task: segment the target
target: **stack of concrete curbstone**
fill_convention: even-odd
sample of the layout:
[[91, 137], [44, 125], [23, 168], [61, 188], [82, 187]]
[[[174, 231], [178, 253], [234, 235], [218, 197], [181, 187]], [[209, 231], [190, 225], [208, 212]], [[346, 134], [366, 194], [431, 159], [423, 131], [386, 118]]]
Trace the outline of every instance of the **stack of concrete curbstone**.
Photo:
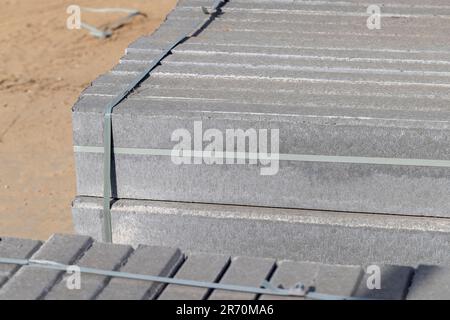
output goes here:
[[[388, 1], [381, 9], [381, 29], [369, 27], [367, 6], [355, 0], [342, 2], [231, 0], [222, 7], [221, 12], [202, 32], [175, 48], [139, 87], [115, 108], [112, 123], [114, 152], [113, 163], [114, 172], [113, 197], [119, 200], [112, 205], [114, 242], [171, 246], [189, 250], [345, 264], [364, 264], [372, 261], [409, 265], [422, 263], [445, 264], [450, 263], [450, 94], [450, 48], [448, 40], [450, 10], [445, 1], [429, 0]], [[99, 238], [101, 229], [103, 184], [103, 113], [105, 106], [181, 34], [206, 17], [201, 7], [211, 5], [207, 0], [182, 0], [156, 32], [131, 44], [119, 64], [84, 91], [73, 110], [73, 121], [78, 195], [73, 204], [73, 215], [77, 232]], [[181, 129], [192, 134], [192, 150], [202, 155], [213, 140], [205, 138], [206, 131], [225, 134], [230, 129], [259, 132], [278, 130], [279, 141], [270, 140], [269, 151], [278, 141], [276, 171], [266, 175], [261, 173], [268, 163], [210, 164], [205, 159], [185, 158], [182, 165], [173, 160], [174, 133]], [[199, 133], [201, 142], [194, 141]]]

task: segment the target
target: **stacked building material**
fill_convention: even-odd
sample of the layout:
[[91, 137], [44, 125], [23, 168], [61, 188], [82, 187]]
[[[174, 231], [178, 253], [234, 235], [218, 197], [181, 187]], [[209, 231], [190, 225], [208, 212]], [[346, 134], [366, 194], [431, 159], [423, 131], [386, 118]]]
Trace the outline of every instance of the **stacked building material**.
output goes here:
[[[25, 266], [0, 263], [0, 275], [4, 278], [0, 283], [0, 300], [17, 299], [33, 300], [37, 299], [54, 300], [130, 299], [134, 300], [147, 299], [172, 300], [254, 300], [303, 298], [262, 295], [244, 292], [177, 285], [114, 277], [106, 275], [83, 273], [86, 268], [96, 271], [114, 271], [139, 276], [157, 276], [171, 279], [182, 280], [259, 288], [264, 281], [268, 281], [274, 288], [293, 288], [300, 283], [304, 285], [306, 293], [313, 292], [325, 298], [394, 299], [448, 299], [450, 295], [450, 268], [440, 266], [421, 266], [414, 268], [405, 266], [385, 265], [360, 266], [356, 265], [335, 265], [285, 260], [278, 261], [274, 259], [187, 252], [172, 248], [140, 245], [135, 249], [127, 245], [99, 243], [87, 236], [55, 235], [44, 243], [26, 239], [4, 238], [0, 242], [0, 259], [9, 258], [48, 262], [80, 267], [80, 287], [73, 287], [69, 275], [63, 270], [49, 269], [34, 265]], [[378, 267], [380, 279], [380, 288], [372, 288], [368, 279], [374, 274], [370, 269]]]
[[[175, 48], [126, 99], [115, 108], [112, 118], [113, 156], [113, 197], [119, 200], [112, 205], [113, 239], [119, 242], [174, 246], [190, 250], [261, 256], [302, 260], [311, 258], [320, 263], [363, 264], [372, 261], [410, 265], [448, 263], [450, 248], [450, 95], [450, 47], [447, 40], [450, 27], [450, 7], [442, 0], [387, 1], [381, 8], [380, 29], [370, 23], [367, 5], [357, 1], [288, 1], [230, 0], [222, 6], [219, 14], [200, 32]], [[204, 19], [210, 0], [182, 0], [156, 32], [131, 44], [119, 64], [84, 91], [73, 110], [74, 145], [76, 161], [78, 197], [72, 206], [77, 232], [99, 238], [102, 224], [103, 166], [103, 112], [108, 104], [182, 34]], [[246, 149], [240, 153], [239, 140], [227, 135], [230, 130], [243, 132]], [[185, 141], [184, 153], [173, 153]]]

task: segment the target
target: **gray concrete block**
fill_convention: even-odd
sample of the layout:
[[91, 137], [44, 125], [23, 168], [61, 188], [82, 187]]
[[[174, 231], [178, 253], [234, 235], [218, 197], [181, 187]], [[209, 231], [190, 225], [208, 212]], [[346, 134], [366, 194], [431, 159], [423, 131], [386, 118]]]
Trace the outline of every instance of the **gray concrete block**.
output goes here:
[[[335, 19], [332, 29], [330, 27], [333, 18], [332, 16], [328, 24], [324, 23], [316, 23], [324, 20], [317, 16], [315, 21], [306, 15], [302, 15], [307, 19], [304, 21], [290, 21], [286, 19], [283, 21], [276, 21], [268, 14], [264, 14], [269, 20], [263, 21], [261, 15], [255, 15], [251, 18], [243, 12], [228, 12], [223, 18], [217, 19], [212, 25], [208, 27], [208, 31], [219, 33], [225, 30], [230, 31], [242, 31], [256, 33], [273, 32], [289, 34], [294, 37], [302, 36], [306, 37], [313, 34], [326, 33], [330, 34], [357, 33], [365, 34], [369, 37], [382, 37], [391, 36], [395, 33], [411, 37], [419, 37], [420, 34], [428, 34], [432, 33], [434, 37], [442, 37], [448, 28], [436, 25], [439, 19], [429, 19], [423, 24], [401, 24], [393, 18], [383, 17], [384, 33], [378, 31], [372, 32], [368, 30], [366, 25], [359, 20], [350, 18], [345, 20], [348, 23], [337, 23], [337, 19]], [[169, 31], [183, 30], [189, 15], [187, 11], [185, 16], [179, 13], [177, 16], [166, 21], [165, 26], [172, 29]]]
[[[164, 202], [158, 201], [119, 200], [112, 206], [113, 236], [116, 243], [143, 244], [178, 247], [185, 251], [195, 251], [224, 254], [233, 256], [242, 255], [346, 265], [363, 265], [375, 262], [403, 265], [433, 264], [440, 265], [450, 264], [450, 222], [446, 219], [410, 217], [285, 209]], [[74, 222], [77, 232], [101, 239], [100, 231], [102, 203], [102, 199], [78, 197], [74, 202], [73, 213]]]
[[[242, 77], [255, 80], [273, 78], [272, 82], [283, 79], [293, 81], [303, 79], [315, 79], [320, 82], [324, 82], [327, 78], [329, 83], [347, 82], [362, 83], [395, 82], [400, 85], [429, 84], [433, 86], [444, 85], [448, 83], [449, 72], [439, 69], [412, 67], [408, 66], [408, 70], [401, 70], [398, 65], [392, 65], [387, 68], [381, 63], [362, 64], [353, 62], [339, 65], [326, 60], [322, 65], [310, 64], [292, 59], [269, 58], [251, 59], [245, 60], [240, 57], [230, 56], [216, 60], [212, 57], [208, 59], [202, 57], [186, 60], [178, 60], [182, 57], [173, 55], [167, 58], [154, 74], [194, 74], [202, 78], [211, 77], [216, 74], [221, 77], [236, 78]], [[138, 73], [144, 71], [149, 62], [143, 61], [135, 61], [129, 62], [124, 61], [112, 69], [112, 73]]]
[[0, 288], [5, 282], [6, 284], [6, 282], [9, 278], [5, 276], [0, 276]]
[[[154, 276], [171, 277], [176, 271], [183, 260], [183, 255], [179, 249], [161, 247], [139, 246], [129, 258], [124, 266], [119, 270], [125, 272], [150, 275]], [[160, 292], [164, 288], [165, 284], [151, 282], [149, 281], [133, 280], [117, 278], [113, 278], [101, 293], [98, 295], [97, 299], [104, 300], [123, 300], [121, 299], [134, 300], [153, 299], [157, 297]]]
[[[446, 168], [407, 166], [289, 161], [280, 161], [278, 174], [271, 176], [260, 176], [261, 165], [175, 165], [169, 156], [157, 156], [145, 154], [146, 148], [137, 148], [136, 154], [115, 154], [115, 182], [114, 195], [119, 198], [131, 198], [175, 201], [284, 207], [376, 213], [389, 213], [449, 217], [447, 208], [450, 171]], [[372, 135], [380, 141], [389, 140], [398, 147], [395, 153], [410, 147], [414, 152], [422, 153], [432, 149], [434, 153], [444, 150], [448, 138], [444, 138], [444, 132], [428, 131], [419, 128], [403, 129], [393, 129], [388, 135], [380, 126], [365, 130], [361, 127], [345, 126], [329, 130], [318, 124], [299, 126], [293, 123], [288, 126], [285, 122], [283, 126], [296, 127], [301, 131], [284, 138], [287, 144], [295, 138], [307, 137], [315, 134], [323, 136], [317, 141], [306, 141], [298, 147], [326, 148], [340, 149], [345, 145], [353, 145], [358, 149], [370, 151], [366, 156], [374, 156], [373, 149], [368, 149], [368, 136]], [[81, 195], [102, 196], [103, 178], [102, 174], [103, 160], [102, 147], [92, 153], [76, 151], [78, 193]], [[194, 126], [192, 120], [185, 124], [156, 117], [155, 119], [130, 117], [125, 120], [131, 125], [122, 124], [115, 127], [119, 132], [113, 136], [123, 137], [128, 130], [127, 138], [133, 137], [131, 133], [143, 127], [135, 126], [140, 122], [147, 122], [147, 130], [160, 133], [167, 130]], [[444, 139], [434, 147], [427, 147], [421, 150], [412, 146], [415, 137], [419, 140], [433, 139], [434, 133]], [[255, 123], [244, 126], [236, 122], [236, 128], [263, 128], [266, 122]], [[336, 137], [341, 133], [349, 139], [344, 145], [333, 139], [327, 140], [327, 135]], [[224, 123], [217, 122], [207, 127], [225, 129]], [[332, 156], [337, 154], [337, 150], [333, 154], [317, 152], [313, 154]], [[169, 151], [173, 149], [166, 144], [158, 147]], [[73, 121], [78, 125], [85, 117]], [[287, 154], [306, 154], [299, 151]], [[166, 141], [169, 141], [170, 134], [166, 133]], [[387, 157], [397, 156], [393, 154], [386, 154]], [[217, 188], [217, 181], [221, 181], [221, 185]], [[281, 132], [287, 132], [285, 128], [281, 128]], [[282, 190], [281, 194], [272, 191]], [[394, 142], [401, 134], [403, 137]], [[381, 144], [378, 149], [383, 152]], [[93, 131], [101, 134], [101, 130]], [[158, 129], [165, 126], [163, 130]]]
[[[260, 167], [244, 165], [236, 166], [218, 165], [178, 166], [172, 163], [170, 157], [135, 154], [116, 154], [115, 161], [117, 188], [114, 195], [121, 198], [134, 198], [181, 201], [213, 202], [217, 203], [274, 206], [364, 212], [373, 212], [441, 216], [449, 216], [445, 206], [448, 201], [448, 172], [446, 168], [409, 167], [365, 164], [313, 163], [281, 161], [278, 174], [269, 178], [260, 176]], [[232, 119], [204, 119], [204, 113], [197, 111], [186, 115], [186, 120], [174, 119], [167, 112], [167, 103], [151, 101], [154, 115], [135, 117], [141, 110], [148, 109], [148, 101], [131, 99], [116, 110], [114, 131], [115, 147], [145, 149], [155, 148], [171, 150], [170, 134], [178, 128], [191, 128], [195, 119], [204, 121], [205, 128], [217, 128], [223, 131], [227, 128], [279, 128], [281, 133], [280, 152], [288, 154], [308, 154], [423, 159], [445, 159], [448, 154], [448, 137], [445, 126], [437, 125], [437, 119], [442, 117], [442, 112], [435, 113], [403, 111], [403, 117], [409, 114], [405, 122], [385, 120], [367, 120], [367, 125], [355, 125], [354, 120], [345, 120], [341, 112], [338, 126], [326, 124], [330, 117], [325, 115], [338, 98], [344, 106], [353, 105], [355, 111], [345, 110], [346, 116], [365, 117], [383, 116], [398, 117], [400, 112], [392, 112], [385, 109], [370, 114], [357, 110], [357, 105], [364, 101], [374, 104], [380, 109], [389, 104], [388, 98], [355, 96], [344, 98], [329, 97], [324, 103], [325, 112], [313, 119], [305, 114], [313, 109], [307, 108], [295, 117], [274, 110], [275, 106], [267, 107], [266, 112], [277, 112], [280, 119], [277, 125], [271, 117], [244, 120]], [[94, 153], [76, 152], [78, 193], [83, 195], [102, 196], [102, 158], [101, 148]], [[74, 117], [75, 146], [101, 146], [101, 116], [90, 113], [77, 113]], [[213, 109], [205, 103], [204, 112], [219, 112], [221, 108], [227, 108], [231, 113], [240, 108], [236, 100], [233, 106], [219, 105]], [[390, 98], [397, 107], [406, 110], [415, 98]], [[179, 90], [185, 99], [201, 93], [189, 89]], [[444, 110], [447, 102], [435, 100], [426, 104]], [[200, 99], [220, 96], [239, 97], [228, 93], [212, 92]], [[420, 126], [410, 121], [425, 114], [433, 118], [424, 119]], [[254, 103], [260, 103], [274, 96], [256, 95]], [[311, 95], [305, 103], [317, 103], [324, 100]], [[222, 181], [227, 192], [214, 186], [218, 180]], [[236, 176], [241, 177], [240, 182], [242, 190], [235, 188]], [[283, 197], [270, 191], [279, 189], [282, 184]], [[95, 97], [96, 103], [102, 105], [108, 100]], [[186, 108], [187, 103], [177, 102], [179, 109]], [[277, 99], [289, 99], [289, 94], [281, 95]], [[166, 97], [174, 95], [167, 91], [162, 95]], [[256, 112], [258, 108], [251, 109], [247, 106], [249, 112]], [[250, 99], [250, 93], [242, 94]], [[192, 187], [193, 180], [199, 181]], [[127, 110], [132, 113], [126, 117]], [[191, 103], [188, 108], [196, 107]]]
[[[15, 274], [13, 278], [4, 285], [0, 290], [0, 300], [13, 300], [17, 299], [26, 300], [30, 300], [41, 299], [53, 286], [63, 274], [63, 271], [38, 268], [30, 266], [24, 266]], [[77, 258], [85, 251], [92, 242], [91, 238], [86, 236], [66, 235], [53, 235], [31, 258], [35, 260], [47, 260], [69, 265], [76, 262]]]
[[[220, 279], [223, 273], [226, 269], [230, 261], [230, 256], [195, 253], [187, 256], [185, 261], [174, 277], [179, 279], [200, 281], [203, 282], [215, 282]], [[167, 286], [158, 298], [158, 300], [202, 300], [206, 297], [210, 290], [205, 288], [198, 288], [175, 285], [172, 284]]]
[[[134, 111], [130, 107], [129, 111], [138, 113], [142, 110], [138, 103], [155, 101], [156, 105], [153, 110], [156, 114], [159, 105], [168, 103], [161, 98], [169, 98], [175, 93], [180, 101], [181, 105], [188, 105], [191, 109], [202, 106], [207, 111], [215, 107], [220, 108], [232, 109], [231, 104], [239, 104], [239, 99], [245, 99], [248, 103], [242, 111], [252, 108], [261, 112], [275, 108], [274, 104], [286, 103], [277, 113], [281, 115], [290, 109], [296, 114], [301, 115], [301, 111], [308, 107], [316, 106], [315, 114], [324, 116], [322, 108], [326, 108], [327, 114], [338, 115], [364, 114], [373, 116], [378, 114], [383, 118], [387, 118], [380, 111], [389, 112], [390, 116], [395, 114], [404, 117], [419, 117], [423, 120], [431, 120], [437, 116], [438, 112], [446, 114], [445, 102], [449, 96], [445, 89], [438, 86], [431, 88], [403, 86], [399, 88], [395, 96], [390, 93], [391, 88], [381, 88], [373, 83], [360, 84], [340, 83], [331, 87], [320, 81], [310, 83], [306, 82], [298, 89], [298, 83], [275, 83], [262, 79], [258, 81], [253, 81], [247, 77], [235, 76], [231, 77], [225, 76], [219, 78], [206, 75], [193, 81], [186, 81], [186, 79], [171, 78], [155, 71], [153, 81], [139, 87], [141, 101], [134, 99]], [[103, 78], [102, 82], [85, 90], [83, 97], [91, 97], [93, 106], [91, 111], [95, 111], [95, 97], [111, 98], [126, 85], [127, 79], [124, 75], [122, 81], [116, 77]], [[433, 113], [426, 115], [418, 110], [412, 110], [406, 106], [413, 104], [420, 108], [423, 102], [429, 102], [427, 109]], [[229, 102], [215, 105], [205, 106], [201, 104], [213, 99], [218, 99]], [[135, 63], [124, 63], [119, 66], [124, 69], [135, 68]], [[302, 98], [302, 104], [296, 107], [291, 101]], [[430, 94], [439, 94], [439, 98], [429, 100]], [[370, 103], [374, 108], [369, 110], [363, 106]], [[270, 90], [279, 91], [277, 95], [269, 95]], [[214, 84], [218, 89], [206, 88]], [[391, 107], [390, 103], [397, 105], [395, 110]], [[192, 73], [188, 78], [196, 78]], [[331, 98], [336, 99], [333, 106]], [[191, 104], [187, 102], [190, 97]]]
[[[43, 244], [39, 241], [24, 239], [10, 238], [6, 237], [2, 237], [0, 240], [0, 257], [6, 258], [19, 259], [27, 259]], [[11, 277], [16, 273], [20, 266], [12, 265], [0, 264], [0, 287]]]
[[[327, 15], [322, 16], [305, 14], [301, 15], [285, 15], [281, 20], [277, 14], [260, 12], [249, 13], [243, 12], [228, 12], [215, 21], [210, 27], [210, 31], [222, 34], [225, 28], [229, 31], [246, 31], [250, 33], [258, 33], [271, 32], [284, 33], [292, 37], [303, 38], [306, 42], [316, 35], [346, 34], [348, 36], [353, 33], [358, 33], [372, 39], [382, 39], [386, 37], [393, 37], [396, 32], [405, 38], [414, 39], [434, 32], [432, 37], [437, 38], [442, 36], [448, 28], [441, 19], [433, 17], [423, 17], [419, 23], [405, 23], [405, 19], [400, 19], [396, 17], [383, 17], [383, 30], [368, 30], [361, 17], [353, 16], [344, 17]], [[186, 11], [182, 12], [178, 11], [171, 18], [170, 25], [174, 28], [180, 28], [182, 23], [188, 21], [193, 12]], [[145, 41], [138, 41], [130, 47], [127, 51], [148, 49], [155, 45], [156, 39], [152, 37], [145, 37]], [[260, 46], [262, 52], [277, 46], [270, 45], [272, 40], [268, 40], [265, 46]], [[302, 46], [291, 43], [290, 45], [278, 46], [288, 49], [297, 48], [301, 50]], [[190, 40], [189, 44], [207, 42], [195, 38]], [[354, 43], [343, 43], [339, 46], [334, 46], [335, 50], [350, 45]], [[434, 50], [410, 50], [412, 54], [422, 51], [429, 53]], [[218, 42], [214, 44], [233, 45], [233, 43]], [[369, 51], [374, 53], [383, 49], [380, 47]], [[250, 44], [240, 46], [245, 50]], [[319, 48], [322, 46], [316, 45], [309, 47]], [[239, 24], [244, 27], [239, 30]], [[361, 49], [355, 46], [355, 50]], [[406, 31], [410, 29], [410, 34]]]
[[[233, 57], [240, 58], [236, 61], [243, 61], [252, 57], [257, 61], [262, 58], [279, 58], [275, 61], [278, 63], [287, 59], [294, 65], [302, 65], [305, 63], [330, 63], [331, 66], [337, 63], [344, 63], [348, 66], [353, 66], [363, 62], [370, 66], [378, 65], [378, 69], [392, 69], [393, 66], [402, 65], [409, 70], [411, 68], [417, 68], [421, 65], [424, 71], [428, 70], [445, 71], [448, 64], [449, 58], [445, 51], [435, 51], [405, 50], [401, 51], [389, 50], [377, 50], [369, 51], [356, 48], [353, 50], [344, 50], [340, 48], [306, 47], [287, 47], [267, 46], [263, 48], [256, 46], [241, 46], [229, 44], [212, 44], [195, 42], [195, 38], [180, 45], [173, 50], [173, 54], [166, 59], [181, 59], [189, 55], [190, 57], [201, 56], [205, 59], [211, 59], [216, 55], [222, 59], [224, 54], [229, 54], [229, 60]], [[129, 60], [129, 57], [137, 56], [146, 57], [144, 60], [160, 51], [150, 46], [146, 49], [135, 49], [130, 47], [126, 50], [127, 54], [121, 59], [122, 62]], [[442, 66], [444, 69], [438, 69], [437, 66]], [[274, 81], [274, 79], [267, 79], [267, 81]]]
[[[357, 266], [331, 265], [304, 262], [280, 261], [270, 282], [274, 287], [281, 287], [287, 289], [294, 288], [298, 283], [302, 283], [309, 292], [316, 292], [322, 294], [326, 294], [347, 297], [351, 297], [354, 293], [362, 276], [363, 271], [361, 267]], [[284, 299], [301, 299], [303, 298], [291, 297], [287, 298], [278, 296], [264, 295], [259, 299], [263, 300]]]
[[[116, 271], [133, 251], [131, 247], [126, 245], [110, 244], [95, 242], [77, 263], [77, 266], [91, 268], [106, 270]], [[90, 274], [81, 274], [81, 289], [71, 290], [67, 288], [67, 284], [65, 279], [61, 279], [61, 281], [51, 289], [51, 290], [45, 297], [46, 300], [91, 300], [105, 287], [110, 279], [110, 277]]]
[[[269, 178], [260, 176], [260, 167], [247, 165], [233, 166], [219, 165], [175, 166], [169, 157], [142, 155], [155, 149], [171, 150], [175, 144], [169, 140], [173, 131], [180, 128], [191, 128], [195, 120], [202, 120], [205, 128], [280, 129], [280, 153], [287, 154], [437, 160], [447, 160], [450, 154], [448, 96], [450, 76], [446, 28], [440, 15], [449, 9], [440, 2], [428, 6], [390, 5], [392, 16], [383, 18], [383, 30], [367, 30], [365, 12], [360, 3], [340, 4], [295, 2], [231, 2], [224, 6], [223, 13], [198, 35], [182, 44], [154, 70], [148, 79], [114, 110], [113, 123], [114, 146], [135, 149], [135, 154], [116, 154], [114, 197], [124, 198], [315, 209], [374, 213], [448, 217], [450, 170], [446, 167], [411, 166], [281, 161], [279, 174]], [[161, 50], [192, 23], [205, 18], [200, 8], [204, 0], [180, 3], [154, 35], [141, 38], [131, 45], [121, 63], [86, 90], [74, 109], [74, 143], [76, 147], [94, 147], [94, 152], [76, 151], [77, 183], [78, 195], [102, 196], [102, 109], [124, 85], [131, 82]], [[272, 190], [282, 190], [281, 195]]]
[[[243, 52], [228, 47], [222, 48], [217, 48], [215, 52], [209, 54], [199, 50], [195, 51], [185, 49], [186, 46], [180, 46], [175, 52], [164, 60], [164, 65], [183, 66], [205, 65], [216, 66], [227, 66], [231, 67], [240, 65], [257, 70], [269, 69], [304, 70], [312, 70], [331, 73], [350, 71], [356, 72], [360, 69], [367, 73], [378, 74], [403, 75], [404, 79], [409, 75], [417, 74], [426, 75], [445, 75], [450, 70], [450, 66], [444, 61], [426, 64], [421, 60], [411, 62], [400, 59], [392, 59], [388, 69], [383, 62], [383, 58], [373, 59], [363, 57], [355, 58], [344, 57], [316, 56], [310, 53], [302, 52], [296, 52], [295, 54], [269, 53], [262, 54], [253, 50], [249, 52]], [[157, 52], [151, 50], [140, 52], [131, 52], [122, 57], [119, 65], [133, 65], [137, 67], [150, 64]], [[402, 68], [408, 68], [409, 71], [401, 73]], [[197, 82], [185, 83], [185, 85], [195, 85]], [[164, 69], [160, 68], [158, 73], [162, 73]], [[155, 81], [148, 81], [147, 85], [151, 83]], [[385, 57], [384, 60], [390, 59]], [[270, 78], [265, 81], [269, 82]], [[277, 84], [274, 80], [272, 83]], [[320, 53], [315, 52], [316, 55]]]
[[414, 269], [410, 267], [387, 265], [380, 265], [380, 289], [373, 289], [369, 288], [368, 282], [373, 283], [374, 278], [372, 277], [375, 273], [367, 273], [367, 269], [356, 291], [354, 296], [371, 299], [394, 300], [400, 300], [405, 299], [410, 284]]
[[[314, 287], [315, 281], [319, 272], [319, 264], [303, 262], [283, 261], [278, 263], [277, 268], [270, 280], [271, 285], [276, 288], [290, 289], [295, 287], [298, 283], [302, 283], [306, 289], [310, 290]], [[262, 295], [259, 300], [304, 300], [300, 297], [285, 297], [270, 295]]]
[[352, 296], [355, 292], [360, 281], [363, 276], [363, 269], [359, 266], [328, 265], [321, 265], [319, 268], [319, 273], [315, 283], [316, 292], [333, 295], [348, 297]]
[[[270, 43], [270, 46], [291, 47], [315, 47], [344, 48], [348, 49], [355, 48], [367, 50], [408, 50], [408, 48], [432, 48], [437, 51], [449, 50], [442, 41], [444, 36], [428, 37], [400, 37], [396, 38], [391, 35], [385, 36], [379, 33], [377, 36], [365, 34], [367, 36], [356, 37], [352, 34], [327, 32], [327, 33], [314, 32], [314, 34], [304, 35], [296, 37], [291, 34], [287, 33], [274, 32], [270, 30], [263, 32], [235, 31], [219, 32], [207, 29], [196, 38], [194, 43], [227, 44], [243, 46], [249, 45], [263, 47]], [[133, 48], [148, 48], [167, 41], [179, 32], [173, 31], [164, 34], [147, 38], [143, 42], [136, 41]]]
[[[284, 16], [284, 11], [289, 11], [290, 14], [296, 14], [305, 12], [314, 12], [318, 13], [323, 12], [332, 11], [338, 14], [349, 13], [355, 14], [355, 11], [359, 16], [364, 16], [368, 5], [364, 2], [353, 0], [344, 2], [334, 1], [323, 2], [317, 1], [296, 1], [288, 0], [268, 1], [252, 0], [248, 1], [242, 0], [233, 0], [228, 2], [224, 8], [224, 12], [239, 10], [252, 12], [256, 11], [269, 12], [275, 11]], [[449, 10], [449, 8], [445, 6], [443, 1], [428, 1], [420, 2], [416, 0], [412, 1], [400, 0], [402, 1], [386, 1], [383, 7], [387, 12], [401, 14], [401, 13], [432, 14], [437, 14], [444, 11], [439, 11], [440, 9]], [[204, 4], [204, 0], [182, 0], [178, 6], [182, 9], [195, 9]], [[415, 4], [420, 6], [412, 6]]]
[[410, 300], [450, 300], [450, 269], [447, 267], [443, 267], [422, 265], [417, 268], [413, 277], [411, 285], [408, 292], [407, 299]]
[[[271, 259], [240, 257], [234, 257], [232, 260], [230, 265], [221, 279], [219, 283], [255, 287], [259, 288], [264, 280], [268, 280], [268, 279], [275, 267], [275, 260]], [[210, 295], [209, 300], [252, 300], [256, 299], [257, 295], [249, 293], [244, 293], [221, 290], [213, 290], [212, 294]]]

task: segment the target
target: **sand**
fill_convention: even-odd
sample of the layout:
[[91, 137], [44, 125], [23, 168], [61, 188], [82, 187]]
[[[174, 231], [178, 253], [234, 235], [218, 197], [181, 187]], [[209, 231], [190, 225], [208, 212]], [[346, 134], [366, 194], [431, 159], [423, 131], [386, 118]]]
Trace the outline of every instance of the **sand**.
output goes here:
[[[72, 147], [71, 108], [82, 90], [99, 75], [107, 71], [115, 65], [129, 43], [142, 35], [150, 33], [159, 26], [169, 11], [176, 5], [176, 0], [76, 0], [3, 0], [0, 12], [0, 218], [0, 235], [44, 239], [54, 233], [72, 233], [71, 202], [76, 193], [73, 152]], [[136, 8], [147, 14], [147, 18], [139, 17], [116, 32], [111, 39], [101, 40], [92, 37], [84, 30], [67, 30], [66, 25], [66, 8], [73, 3], [88, 7], [121, 7]], [[82, 15], [84, 21], [96, 24], [114, 20], [117, 16]]]

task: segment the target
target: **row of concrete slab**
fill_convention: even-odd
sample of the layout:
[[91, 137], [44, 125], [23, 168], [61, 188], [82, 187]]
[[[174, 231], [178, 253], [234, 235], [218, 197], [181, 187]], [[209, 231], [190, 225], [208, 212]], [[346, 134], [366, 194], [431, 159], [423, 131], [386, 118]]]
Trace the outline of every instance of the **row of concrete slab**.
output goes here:
[[[197, 36], [178, 46], [129, 97], [115, 108], [113, 118], [113, 135], [115, 148], [115, 197], [120, 198], [211, 203], [410, 215], [449, 217], [448, 204], [450, 197], [450, 162], [449, 110], [450, 62], [446, 40], [450, 25], [445, 4], [398, 5], [394, 2], [383, 5], [382, 30], [367, 29], [365, 5], [355, 2], [350, 3], [289, 1], [274, 2], [230, 0], [222, 8], [222, 13]], [[102, 197], [102, 113], [106, 105], [180, 35], [206, 17], [200, 7], [212, 3], [204, 0], [185, 0], [180, 3], [156, 32], [133, 43], [115, 68], [95, 81], [83, 94], [74, 108], [74, 135], [79, 195]], [[214, 129], [224, 132], [228, 129], [278, 129], [280, 162], [277, 175], [260, 176], [261, 165], [175, 165], [168, 156], [175, 145], [171, 134], [181, 127], [193, 133], [194, 121], [202, 121], [203, 131]], [[200, 152], [211, 142], [203, 140]], [[313, 160], [294, 160], [309, 155]], [[261, 15], [273, 17], [267, 22]]]
[[[373, 262], [416, 267], [420, 264], [450, 265], [450, 94], [450, 47], [448, 43], [450, 6], [443, 0], [386, 0], [381, 8], [381, 29], [368, 28], [367, 3], [362, 1], [295, 1], [231, 0], [225, 2], [217, 16], [202, 31], [175, 48], [128, 97], [115, 108], [112, 116], [113, 156], [113, 197], [119, 199], [112, 204], [113, 241], [121, 243], [177, 247], [183, 250], [333, 264], [365, 265]], [[77, 233], [101, 239], [103, 182], [103, 113], [106, 105], [175, 40], [206, 17], [202, 6], [211, 6], [212, 0], [181, 0], [159, 29], [131, 44], [117, 66], [97, 79], [83, 93], [73, 109], [73, 124], [78, 196], [73, 203], [73, 216]], [[277, 173], [272, 175], [260, 175], [264, 163], [250, 164], [176, 164], [171, 157], [175, 144], [173, 133], [182, 128], [195, 136], [194, 123], [201, 123], [203, 133], [208, 130], [225, 133], [229, 129], [279, 131]], [[190, 149], [201, 152], [212, 142], [205, 139]]]
[[[54, 235], [45, 243], [26, 239], [2, 238], [0, 242], [0, 258], [43, 260], [82, 267], [172, 278], [259, 288], [265, 279], [275, 287], [292, 288], [300, 282], [310, 291], [328, 295], [368, 299], [448, 299], [450, 295], [450, 269], [445, 267], [431, 266], [419, 266], [415, 268], [404, 266], [378, 265], [380, 272], [380, 287], [376, 288], [370, 286], [372, 273], [368, 271], [367, 266], [351, 265], [336, 265], [284, 260], [278, 261], [272, 258], [236, 257], [207, 253], [183, 252], [179, 249], [143, 245], [133, 248], [128, 245], [99, 243], [87, 236], [63, 235]], [[38, 268], [34, 266], [19, 266], [0, 263], [0, 300], [14, 299], [79, 300], [102, 299], [114, 300], [119, 299], [201, 300], [205, 299], [220, 300], [303, 299], [299, 297], [284, 297], [199, 288], [139, 280], [124, 279], [92, 274], [81, 274], [79, 288], [68, 288], [65, 271]]]

